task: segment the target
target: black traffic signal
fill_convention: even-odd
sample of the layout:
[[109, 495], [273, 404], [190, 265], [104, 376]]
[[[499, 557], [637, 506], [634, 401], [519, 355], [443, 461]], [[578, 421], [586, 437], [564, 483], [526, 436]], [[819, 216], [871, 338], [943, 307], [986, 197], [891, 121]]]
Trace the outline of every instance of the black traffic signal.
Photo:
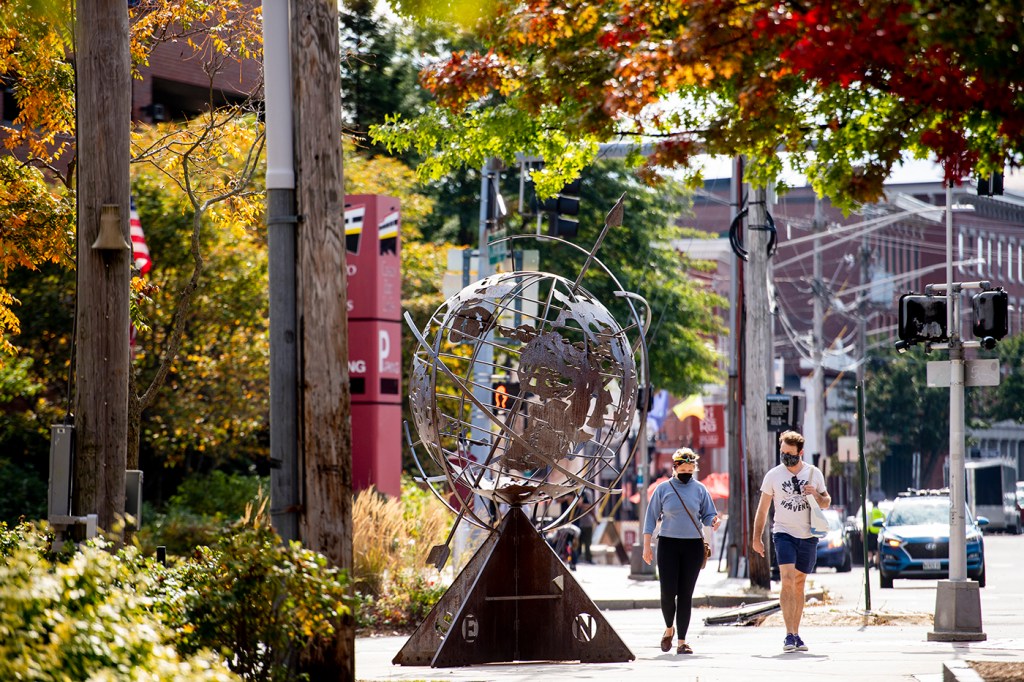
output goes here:
[[921, 342], [935, 342], [948, 341], [947, 320], [947, 300], [945, 296], [934, 296], [909, 293], [901, 296], [899, 300], [897, 334], [901, 341], [908, 345]]
[[580, 198], [581, 180], [577, 178], [563, 187], [561, 191], [554, 197], [549, 198], [544, 201], [543, 208], [549, 219], [549, 235], [559, 237], [573, 238], [577, 236], [578, 230], [578, 217], [580, 205]]
[[979, 292], [972, 297], [972, 318], [974, 335], [982, 340], [983, 345], [987, 348], [993, 348], [996, 341], [1008, 335], [1008, 294], [1001, 288]]
[[1002, 195], [1004, 191], [1003, 173], [994, 173], [989, 177], [978, 177], [977, 188], [977, 194], [980, 196], [987, 196]]

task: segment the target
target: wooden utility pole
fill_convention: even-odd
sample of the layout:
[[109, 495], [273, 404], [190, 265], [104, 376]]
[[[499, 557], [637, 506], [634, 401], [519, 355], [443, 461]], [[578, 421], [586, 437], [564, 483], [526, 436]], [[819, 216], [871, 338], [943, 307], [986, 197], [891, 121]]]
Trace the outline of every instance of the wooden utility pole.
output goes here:
[[[774, 445], [772, 441], [775, 434], [767, 429], [766, 397], [769, 391], [771, 372], [771, 324], [768, 273], [768, 253], [769, 233], [767, 229], [766, 190], [762, 188], [750, 191], [748, 226], [744, 241], [749, 257], [744, 273], [745, 344], [744, 349], [744, 388], [748, 507], [748, 528], [754, 528], [753, 520], [760, 498], [760, 489], [764, 475], [773, 464]], [[769, 553], [764, 558], [751, 551], [748, 558], [750, 585], [767, 589], [770, 585], [770, 570]], [[765, 547], [770, 551], [772, 546], [766, 540]]]
[[[130, 257], [129, 240], [131, 91], [128, 10], [124, 0], [78, 0], [76, 13], [77, 119], [78, 178], [77, 183], [77, 264], [76, 353], [74, 411], [76, 434], [72, 511], [77, 517], [97, 513], [99, 527], [110, 532], [124, 511], [127, 438], [128, 375], [130, 364], [129, 337], [129, 305]], [[112, 239], [94, 249], [100, 230], [102, 215]], [[119, 234], [124, 247], [114, 245]]]
[[[303, 505], [299, 518], [299, 533], [305, 547], [324, 554], [335, 567], [352, 571], [352, 462], [346, 302], [345, 251], [339, 22], [337, 3], [320, 0], [292, 0], [292, 48], [295, 142], [296, 206], [300, 220], [297, 235], [297, 310], [299, 335], [298, 406], [299, 474], [302, 479]], [[303, 669], [315, 681], [354, 681], [354, 620], [347, 617], [330, 647], [306, 653]]]

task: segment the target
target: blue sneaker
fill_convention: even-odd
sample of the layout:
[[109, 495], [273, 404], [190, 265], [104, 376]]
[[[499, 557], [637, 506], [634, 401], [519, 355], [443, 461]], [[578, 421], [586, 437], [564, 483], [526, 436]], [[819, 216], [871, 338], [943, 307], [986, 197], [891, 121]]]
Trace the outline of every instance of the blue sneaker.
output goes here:
[[799, 635], [794, 635], [795, 643], [795, 650], [803, 652], [808, 650], [807, 646], [804, 642]]
[[797, 639], [795, 635], [787, 633], [784, 643], [783, 650], [785, 652], [792, 652], [796, 650], [797, 646]]

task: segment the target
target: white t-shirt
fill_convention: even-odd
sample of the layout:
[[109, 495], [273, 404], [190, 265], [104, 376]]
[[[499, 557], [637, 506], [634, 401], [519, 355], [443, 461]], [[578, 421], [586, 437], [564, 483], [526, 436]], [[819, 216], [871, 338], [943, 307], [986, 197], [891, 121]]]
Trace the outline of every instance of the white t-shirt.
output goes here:
[[[760, 491], [773, 497], [774, 507], [774, 522], [772, 528], [773, 533], [786, 533], [796, 538], [810, 538], [814, 536], [810, 528], [810, 507], [805, 495], [801, 491], [804, 485], [811, 484], [821, 495], [826, 492], [824, 477], [820, 470], [804, 461], [803, 465], [796, 475], [792, 473], [782, 464], [775, 466], [766, 473]], [[794, 485], [794, 478], [798, 481], [798, 485]]]

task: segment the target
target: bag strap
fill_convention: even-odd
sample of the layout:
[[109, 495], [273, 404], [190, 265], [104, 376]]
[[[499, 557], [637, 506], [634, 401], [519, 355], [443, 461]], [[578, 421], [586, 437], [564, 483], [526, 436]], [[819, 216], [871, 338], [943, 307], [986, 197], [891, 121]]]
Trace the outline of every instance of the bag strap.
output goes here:
[[703, 540], [703, 532], [701, 526], [698, 525], [694, 517], [683, 500], [681, 496], [678, 491], [673, 484], [673, 482], [670, 478], [669, 483], [671, 488], [678, 498], [687, 514], [691, 519], [691, 520]]

